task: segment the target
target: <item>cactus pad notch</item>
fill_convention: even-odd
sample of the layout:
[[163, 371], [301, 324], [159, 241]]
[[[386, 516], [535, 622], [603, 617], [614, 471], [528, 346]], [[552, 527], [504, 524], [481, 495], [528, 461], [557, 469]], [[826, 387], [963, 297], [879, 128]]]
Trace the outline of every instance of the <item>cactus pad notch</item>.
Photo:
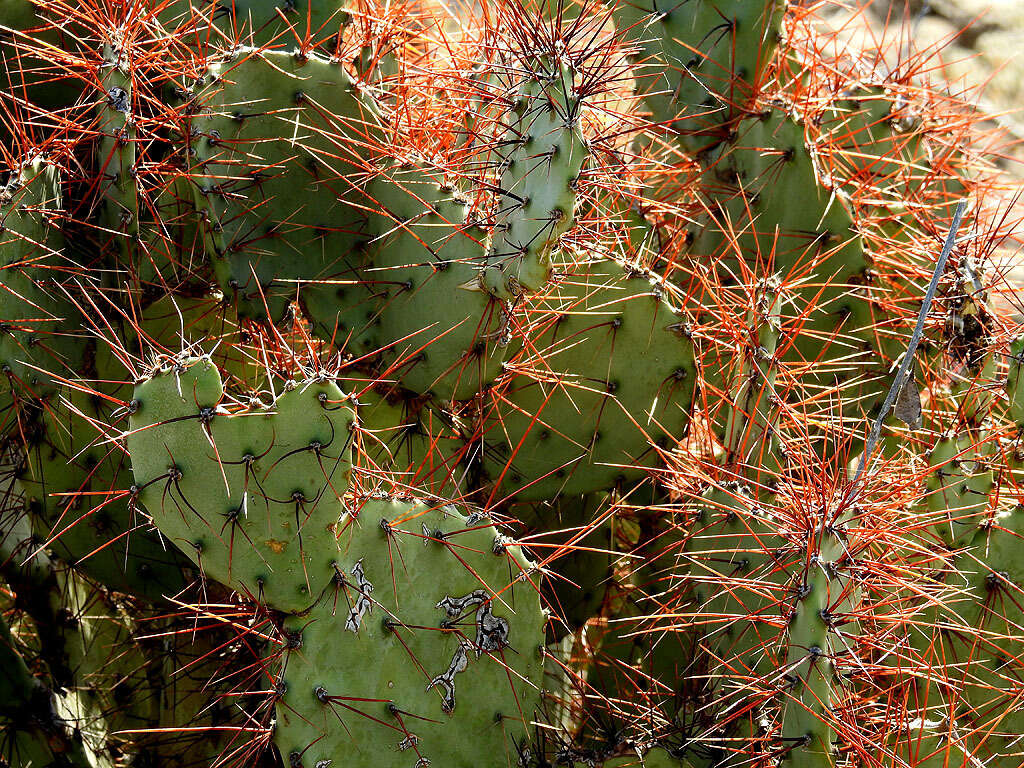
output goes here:
[[333, 382], [321, 379], [289, 384], [271, 407], [254, 407], [234, 413], [226, 409], [219, 372], [207, 358], [173, 363], [136, 387], [127, 442], [140, 500], [164, 535], [174, 542], [210, 577], [283, 611], [300, 611], [310, 605], [333, 572], [331, 565], [337, 554], [336, 529], [343, 512], [341, 497], [349, 483], [354, 412], [344, 404], [346, 398]]

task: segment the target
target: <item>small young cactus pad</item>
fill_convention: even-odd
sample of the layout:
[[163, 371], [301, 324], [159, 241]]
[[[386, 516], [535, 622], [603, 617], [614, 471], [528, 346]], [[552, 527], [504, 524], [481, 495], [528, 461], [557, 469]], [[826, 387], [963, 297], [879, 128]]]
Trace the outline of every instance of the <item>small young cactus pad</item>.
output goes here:
[[582, 103], [575, 90], [573, 69], [565, 62], [555, 63], [544, 57], [524, 65], [529, 74], [518, 90], [515, 102], [505, 118], [507, 130], [502, 145], [497, 219], [488, 267], [482, 274], [482, 284], [495, 296], [506, 299], [517, 298], [524, 290], [537, 291], [548, 281], [552, 268], [551, 252], [557, 241], [573, 224], [577, 201], [577, 180], [589, 153], [579, 128]]

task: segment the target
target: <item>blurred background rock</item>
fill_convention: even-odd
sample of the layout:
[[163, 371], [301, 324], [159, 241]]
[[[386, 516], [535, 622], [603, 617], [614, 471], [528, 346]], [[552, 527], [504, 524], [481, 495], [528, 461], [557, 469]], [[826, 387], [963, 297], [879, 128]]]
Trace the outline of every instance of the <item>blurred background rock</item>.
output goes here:
[[930, 54], [931, 79], [946, 81], [951, 89], [971, 94], [981, 110], [992, 116], [994, 125], [1003, 128], [1008, 157], [998, 161], [1002, 168], [1024, 180], [1024, 0], [875, 0], [864, 5], [835, 3], [827, 13], [830, 23], [842, 31], [852, 44], [866, 48], [887, 50], [893, 63], [902, 50]]
[[[825, 15], [831, 28], [839, 30], [852, 46], [869, 50], [885, 50], [890, 67], [910, 53], [923, 54], [928, 60], [928, 78], [934, 82], [945, 81], [952, 92], [963, 94], [990, 118], [985, 126], [995, 149], [989, 156], [1007, 175], [1007, 192], [1012, 205], [1011, 216], [1024, 223], [1024, 145], [1024, 0], [871, 0], [861, 3], [833, 3]], [[1014, 290], [991, 297], [994, 302], [1010, 306], [1018, 319], [1024, 318], [1024, 225], [1015, 238], [999, 246], [988, 265], [988, 270], [1006, 273]]]

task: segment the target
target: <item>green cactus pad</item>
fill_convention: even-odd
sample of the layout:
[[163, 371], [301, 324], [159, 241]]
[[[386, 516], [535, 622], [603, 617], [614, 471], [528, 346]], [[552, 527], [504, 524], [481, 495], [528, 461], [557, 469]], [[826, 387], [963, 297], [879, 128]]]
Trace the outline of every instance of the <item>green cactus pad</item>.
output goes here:
[[459, 431], [456, 417], [422, 397], [403, 397], [401, 390], [393, 389], [384, 395], [371, 391], [360, 395], [357, 410], [361, 442], [356, 466], [376, 488], [382, 481], [391, 483], [396, 494], [414, 489], [443, 498], [461, 498], [467, 490], [469, 469], [466, 460], [470, 450]]
[[939, 436], [928, 458], [931, 470], [925, 482], [928, 492], [927, 505], [933, 516], [930, 528], [949, 546], [959, 546], [971, 537], [988, 510], [990, 493], [994, 484], [993, 471], [985, 468], [984, 447], [976, 442], [976, 437], [971, 430], [964, 429], [961, 434], [945, 433]]
[[[505, 309], [475, 285], [476, 272], [485, 254], [485, 232], [465, 225], [466, 206], [449, 190], [442, 190], [424, 166], [385, 170], [364, 165], [358, 154], [371, 154], [379, 132], [375, 107], [359, 91], [339, 64], [271, 52], [244, 51], [232, 60], [213, 67], [208, 91], [197, 98], [209, 102], [206, 114], [193, 121], [199, 136], [191, 142], [197, 158], [197, 207], [210, 219], [207, 240], [222, 289], [236, 305], [240, 316], [281, 318], [288, 300], [298, 298], [317, 335], [361, 357], [381, 351], [383, 376], [419, 393], [430, 391], [444, 399], [469, 397], [500, 372]], [[244, 195], [231, 195], [231, 185], [243, 187]], [[230, 184], [216, 178], [228, 173]], [[289, 139], [297, 129], [302, 140]]]
[[712, 488], [701, 497], [698, 515], [680, 556], [680, 579], [693, 602], [692, 610], [708, 618], [701, 627], [701, 642], [711, 649], [720, 675], [723, 668], [733, 670], [733, 674], [759, 676], [768, 672], [766, 650], [775, 643], [782, 628], [779, 607], [783, 601], [792, 566], [785, 552], [787, 541], [778, 531], [778, 522], [766, 517], [750, 495], [749, 489], [731, 486], [727, 488]]
[[507, 545], [494, 528], [476, 516], [465, 517], [452, 507], [432, 508], [416, 502], [373, 499], [345, 520], [340, 536], [341, 552], [334, 552], [337, 574], [308, 615], [287, 619], [274, 740], [286, 764], [309, 766], [332, 764], [355, 768], [382, 768], [435, 765], [457, 768], [515, 762], [517, 746], [525, 742], [540, 696], [544, 616], [530, 569], [517, 547]]
[[621, 756], [605, 761], [602, 768], [692, 768], [692, 764], [688, 760], [672, 757], [666, 749], [656, 748], [646, 752], [641, 758], [635, 755]]
[[204, 622], [187, 615], [158, 618], [145, 627], [136, 641], [147, 659], [146, 666], [134, 668], [121, 665], [121, 686], [112, 692], [121, 699], [119, 709], [111, 715], [113, 729], [142, 731], [130, 734], [131, 750], [139, 763], [155, 759], [177, 766], [214, 765], [245, 742], [246, 709], [264, 697], [261, 690], [248, 697], [250, 683], [238, 674], [224, 675], [226, 669], [243, 669], [259, 662], [259, 656], [244, 642], [239, 642], [238, 629], [218, 622]]
[[510, 299], [539, 289], [548, 281], [552, 268], [551, 253], [560, 237], [572, 226], [577, 202], [576, 183], [589, 152], [581, 133], [580, 122], [582, 103], [574, 88], [574, 73], [568, 64], [539, 60], [525, 66], [535, 68], [520, 86], [515, 104], [504, 119], [508, 130], [499, 145], [501, 168], [495, 229], [487, 266], [481, 277], [483, 286], [496, 297]]
[[739, 113], [755, 93], [765, 67], [770, 62], [777, 43], [785, 4], [776, 0], [700, 0], [682, 5], [645, 0], [637, 3], [611, 3], [617, 28], [639, 44], [644, 65], [638, 69], [638, 90], [652, 114], [653, 130], [668, 129], [682, 150], [691, 153], [713, 144], [722, 137], [724, 126]]
[[79, 725], [100, 750], [106, 738], [119, 742], [122, 749], [127, 748], [130, 737], [114, 735], [117, 729], [154, 725], [151, 715], [159, 710], [159, 695], [147, 690], [146, 669], [150, 664], [131, 635], [139, 630], [123, 604], [119, 605], [108, 593], [76, 575], [73, 570], [62, 569], [56, 572], [57, 594], [51, 594], [50, 599], [56, 611], [66, 613], [59, 640], [66, 664], [72, 675], [70, 710], [77, 716]]
[[443, 400], [468, 399], [498, 376], [503, 356], [508, 308], [481, 290], [475, 278], [486, 249], [487, 232], [480, 227], [467, 224], [468, 202], [450, 189], [440, 187], [428, 168], [418, 163], [385, 170], [369, 186], [368, 230], [374, 234], [374, 241], [366, 247], [356, 284], [339, 286], [333, 292], [314, 285], [304, 291], [303, 308], [318, 335], [361, 356], [382, 350], [381, 377], [418, 393], [430, 392]]
[[303, 281], [318, 281], [322, 290], [334, 291], [359, 279], [349, 258], [366, 241], [364, 213], [344, 200], [362, 200], [357, 190], [363, 181], [359, 153], [378, 144], [376, 110], [363, 98], [341, 64], [318, 58], [242, 48], [213, 65], [193, 98], [200, 111], [193, 119], [189, 139], [195, 202], [204, 224], [206, 245], [222, 289], [236, 305], [240, 317], [281, 319], [289, 301], [296, 299]]
[[179, 768], [211, 763], [238, 743], [244, 714], [238, 711], [245, 685], [236, 675], [224, 675], [225, 666], [257, 663], [258, 657], [236, 642], [238, 630], [221, 622], [198, 620], [195, 616], [142, 613], [133, 604], [117, 601], [68, 570], [57, 572], [59, 595], [52, 595], [57, 610], [68, 612], [61, 641], [73, 682], [67, 693], [66, 706], [87, 739], [101, 755], [106, 745], [116, 745], [118, 752], [136, 762], [147, 764], [154, 760]]
[[[169, 293], [179, 297], [202, 295], [209, 292], [208, 260], [203, 246], [199, 220], [195, 212], [192, 184], [187, 176], [174, 176], [156, 190], [134, 184], [134, 190], [143, 196], [138, 203], [140, 220], [137, 235], [139, 243], [119, 235], [122, 226], [120, 216], [112, 233], [104, 233], [107, 238], [121, 244], [118, 266], [127, 272], [127, 279], [134, 292], [141, 296], [143, 305], [166, 298]], [[116, 198], [107, 202], [106, 217], [120, 205]]]
[[0, 373], [0, 413], [21, 397], [38, 398], [53, 392], [57, 384], [52, 375], [63, 377], [80, 374], [84, 369], [90, 345], [77, 329], [79, 313], [60, 288], [61, 280], [69, 275], [72, 268], [62, 257], [63, 237], [58, 228], [63, 206], [56, 168], [36, 158], [17, 170], [5, 188], [0, 189]]
[[960, 161], [959, 152], [931, 141], [922, 118], [904, 96], [893, 92], [883, 85], [862, 85], [846, 93], [824, 113], [821, 127], [828, 144], [829, 160], [833, 162], [834, 181], [876, 216], [883, 217], [882, 228], [886, 236], [902, 240], [909, 240], [918, 229], [921, 217], [936, 218], [951, 216], [954, 205], [967, 194], [962, 179], [947, 174], [948, 170], [936, 171], [935, 166], [956, 166]]
[[1009, 371], [1006, 388], [1009, 401], [1010, 418], [1020, 427], [1024, 427], [1024, 376], [1022, 372], [1024, 368], [1024, 338], [1017, 338], [1012, 341], [1009, 351]]
[[968, 750], [962, 742], [950, 738], [946, 733], [938, 732], [932, 729], [909, 727], [909, 732], [900, 739], [894, 750], [895, 759], [915, 768], [976, 768], [981, 765], [1003, 768], [1003, 762], [997, 762], [988, 756], [983, 757], [972, 749]]
[[[5, 30], [24, 31], [41, 25], [41, 20], [37, 18], [35, 4], [29, 0], [1, 0], [0, 5], [0, 17]], [[4, 41], [1, 49], [5, 58], [11, 62], [4, 68], [3, 75], [6, 81], [4, 85], [5, 89], [18, 85], [8, 77], [15, 74], [16, 68], [15, 64], [17, 48], [7, 40]]]
[[10, 130], [10, 120], [32, 122], [34, 130], [43, 133], [66, 124], [66, 118], [54, 119], [53, 113], [62, 111], [82, 96], [82, 82], [72, 70], [65, 68], [46, 57], [48, 50], [65, 44], [69, 33], [53, 22], [63, 14], [59, 9], [29, 0], [0, 0], [0, 113], [6, 118], [0, 122], [0, 145], [14, 148], [16, 139], [24, 137], [25, 133]]
[[744, 755], [735, 750], [757, 738], [758, 700], [764, 697], [777, 670], [771, 659], [785, 626], [780, 614], [793, 568], [793, 556], [775, 518], [770, 517], [743, 484], [731, 483], [710, 487], [686, 506], [693, 518], [684, 531], [667, 520], [661, 520], [644, 581], [650, 600], [640, 599], [640, 616], [656, 614], [656, 606], [667, 605], [677, 619], [671, 629], [649, 631], [650, 646], [642, 651], [644, 672], [671, 686], [669, 713], [678, 723], [700, 723], [705, 741], [689, 746], [697, 753], [708, 750], [718, 755], [716, 766], [736, 768], [744, 763]]
[[[19, 601], [36, 623], [34, 637], [25, 635], [33, 631], [22, 623], [19, 633], [31, 651], [31, 657], [43, 657], [52, 677], [53, 697], [42, 682], [46, 677], [34, 679], [34, 697], [22, 700], [10, 684], [19, 682], [19, 671], [12, 662], [6, 625], [0, 619], [0, 647], [3, 657], [3, 702], [0, 706], [0, 721], [4, 737], [0, 742], [0, 759], [6, 757], [5, 765], [20, 766], [51, 765], [94, 766], [98, 768], [113, 768], [112, 754], [124, 746], [124, 739], [115, 734], [109, 716], [118, 714], [112, 703], [114, 686], [120, 676], [112, 668], [139, 670], [146, 662], [130, 645], [127, 623], [123, 614], [105, 592], [65, 568], [42, 566], [50, 575], [34, 594], [21, 593]], [[35, 732], [40, 741], [54, 750], [47, 759], [25, 752], [21, 734]], [[73, 729], [70, 739], [61, 732], [56, 713]]]
[[[747, 254], [774, 255], [773, 270], [784, 278], [794, 265], [809, 261], [809, 257], [827, 255], [827, 260], [814, 268], [817, 273], [829, 276], [838, 268], [843, 286], [851, 285], [849, 278], [868, 266], [862, 244], [853, 231], [853, 221], [840, 198], [835, 198], [819, 183], [810, 152], [805, 145], [804, 127], [780, 111], [772, 111], [761, 117], [744, 120], [738, 126], [734, 140], [717, 148], [704, 175], [704, 191], [722, 210], [711, 210], [715, 220], [710, 226], [695, 229], [692, 249], [695, 253], [731, 256], [736, 244]], [[727, 222], [736, 229], [737, 243], [728, 242], [732, 232], [723, 226]], [[802, 200], [803, 205], [790, 205], [791, 200]]]
[[720, 437], [727, 450], [727, 462], [736, 463], [741, 474], [749, 479], [759, 493], [770, 493], [775, 486], [781, 466], [779, 439], [775, 429], [778, 418], [778, 398], [774, 390], [775, 379], [778, 368], [777, 350], [781, 325], [780, 314], [782, 298], [777, 279], [773, 278], [761, 282], [755, 295], [754, 304], [749, 313], [746, 337], [740, 340], [741, 365], [735, 390], [729, 392], [729, 404]]
[[48, 742], [47, 734], [33, 721], [31, 703], [42, 698], [45, 706], [49, 705], [48, 694], [32, 673], [4, 616], [0, 613], [0, 662], [5, 670], [5, 675], [0, 680], [0, 726], [6, 736], [0, 746], [0, 756], [6, 764], [19, 765], [51, 764], [55, 759], [54, 749]]
[[183, 298], [169, 293], [141, 310], [141, 330], [132, 327], [126, 328], [126, 335], [138, 335], [139, 351], [155, 350], [158, 354], [170, 356], [194, 353], [204, 347], [212, 347], [211, 358], [223, 376], [231, 377], [226, 386], [234, 390], [245, 390], [263, 385], [267, 372], [265, 364], [255, 350], [245, 344], [252, 337], [239, 323], [233, 308], [216, 295]]
[[926, 152], [922, 135], [900, 118], [900, 109], [894, 98], [879, 87], [866, 87], [834, 104], [828, 111], [822, 129], [835, 145], [843, 164], [843, 175], [851, 178], [850, 189], [861, 189], [877, 205], [906, 204], [923, 182], [915, 165], [922, 162]]
[[327, 49], [333, 49], [343, 26], [349, 21], [350, 15], [345, 9], [348, 4], [342, 0], [231, 0], [231, 2], [212, 6], [221, 13], [213, 14], [212, 21], [240, 44], [257, 46], [292, 49], [309, 34], [311, 42], [324, 44]]
[[291, 383], [270, 407], [252, 407], [233, 413], [226, 409], [219, 372], [208, 360], [174, 363], [136, 386], [127, 444], [140, 499], [163, 535], [180, 547], [209, 576], [284, 611], [300, 611], [314, 601], [337, 553], [336, 528], [343, 511], [341, 496], [348, 488], [354, 412], [344, 404], [346, 398], [334, 384], [323, 380]]
[[103, 172], [104, 184], [102, 191], [104, 197], [103, 224], [115, 238], [123, 254], [129, 254], [135, 246], [139, 233], [139, 191], [137, 183], [136, 155], [137, 137], [133, 81], [128, 60], [129, 53], [105, 44], [101, 76], [101, 92], [96, 114], [101, 136], [97, 149], [97, 163]]
[[834, 743], [836, 739], [834, 707], [840, 698], [835, 659], [844, 653], [845, 646], [835, 633], [836, 622], [854, 603], [848, 574], [838, 566], [847, 548], [839, 526], [811, 518], [814, 527], [806, 535], [810, 553], [802, 558], [803, 573], [796, 580], [789, 595], [792, 611], [789, 621], [781, 739], [786, 750], [782, 765], [798, 768], [822, 768], [835, 764]]
[[[954, 569], [945, 575], [950, 592], [915, 618], [910, 641], [920, 655], [919, 663], [931, 672], [918, 682], [922, 692], [927, 690], [928, 717], [933, 720], [948, 716], [950, 707], [954, 707], [953, 720], [972, 734], [983, 734], [986, 738], [980, 756], [990, 752], [1009, 756], [1019, 752], [1019, 735], [1024, 732], [1024, 710], [1019, 703], [1016, 682], [1024, 672], [1024, 652], [1019, 629], [1024, 623], [1022, 592], [1024, 588], [1024, 563], [1019, 555], [1024, 538], [1024, 508], [1018, 505], [1009, 513], [996, 518], [991, 525], [976, 531], [953, 561]], [[993, 764], [1004, 765], [995, 758]]]
[[667, 446], [684, 434], [696, 379], [693, 347], [685, 318], [676, 313], [662, 296], [663, 286], [654, 278], [611, 260], [583, 266], [580, 273], [567, 276], [546, 294], [535, 298], [527, 311], [538, 320], [527, 349], [513, 367], [518, 373], [497, 390], [485, 429], [484, 468], [488, 475], [516, 492], [519, 500], [551, 499], [560, 494], [573, 495], [611, 488], [621, 479], [638, 477], [646, 467], [659, 461], [655, 443]]
[[[707, 197], [712, 220], [693, 230], [692, 254], [700, 258], [723, 258], [725, 265], [740, 257], [752, 265], [761, 260], [782, 279], [783, 286], [807, 284], [806, 289], [794, 290], [782, 324], [782, 339], [796, 335], [787, 359], [815, 364], [805, 377], [834, 385], [836, 379], [843, 381], [847, 399], [868, 398], [857, 406], [866, 413], [885, 392], [889, 383], [887, 359], [906, 348], [902, 327], [895, 325], [880, 327], [873, 308], [870, 264], [844, 199], [820, 185], [804, 136], [804, 128], [781, 112], [771, 112], [760, 118], [746, 119], [739, 124], [735, 140], [718, 148], [704, 173], [703, 194]], [[813, 301], [813, 309], [808, 313], [807, 302]]]

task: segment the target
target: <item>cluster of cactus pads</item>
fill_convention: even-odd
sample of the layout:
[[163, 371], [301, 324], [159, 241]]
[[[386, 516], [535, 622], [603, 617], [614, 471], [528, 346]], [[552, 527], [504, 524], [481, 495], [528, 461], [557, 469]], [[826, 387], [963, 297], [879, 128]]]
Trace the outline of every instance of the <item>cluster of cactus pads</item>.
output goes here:
[[932, 80], [938, 54], [908, 51], [902, 39], [855, 51], [821, 21], [828, 7], [750, 0], [447, 3], [405, 0], [0, 0], [0, 764], [12, 768], [139, 766], [765, 768], [1017, 768], [1024, 763], [1024, 339], [997, 255], [1014, 251], [1014, 193], [998, 165], [1002, 144], [968, 97]]

